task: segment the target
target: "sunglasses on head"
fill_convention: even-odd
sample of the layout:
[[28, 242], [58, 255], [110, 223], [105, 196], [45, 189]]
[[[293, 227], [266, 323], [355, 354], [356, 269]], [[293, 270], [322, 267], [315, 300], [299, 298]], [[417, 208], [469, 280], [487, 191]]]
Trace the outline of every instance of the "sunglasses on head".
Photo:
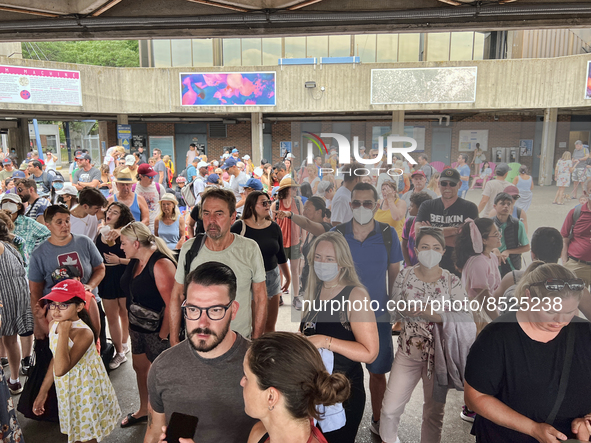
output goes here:
[[357, 200], [352, 200], [351, 205], [352, 209], [356, 209], [362, 206], [367, 209], [373, 210], [375, 206], [376, 203], [374, 201], [370, 200], [361, 201]]
[[562, 291], [567, 285], [570, 290], [575, 291], [581, 291], [585, 289], [586, 285], [583, 279], [576, 278], [578, 279], [565, 280], [561, 279], [549, 279], [542, 282], [537, 282], [530, 285], [530, 286], [537, 286], [542, 285], [549, 291]]
[[445, 187], [456, 187], [457, 185], [457, 183], [448, 181], [440, 181], [440, 186]]

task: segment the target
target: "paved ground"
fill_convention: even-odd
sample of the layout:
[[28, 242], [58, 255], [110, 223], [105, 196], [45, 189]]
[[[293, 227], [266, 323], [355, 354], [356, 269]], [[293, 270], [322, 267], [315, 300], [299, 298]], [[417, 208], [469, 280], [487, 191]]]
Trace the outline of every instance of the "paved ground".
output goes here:
[[[529, 237], [539, 226], [553, 226], [560, 230], [566, 214], [575, 204], [574, 200], [563, 206], [551, 205], [557, 188], [553, 187], [535, 187], [532, 205], [528, 212], [529, 226]], [[462, 392], [449, 392], [446, 408], [442, 441], [448, 443], [471, 443], [475, 440], [469, 433], [471, 425], [461, 420], [459, 415], [463, 400]], [[121, 409], [124, 414], [134, 411], [138, 407], [139, 399], [130, 357], [129, 361], [111, 373], [111, 380], [117, 392]], [[401, 420], [400, 437], [402, 443], [415, 443], [420, 441], [420, 427], [422, 412], [422, 391], [420, 383], [412, 397]], [[19, 413], [19, 419], [27, 443], [37, 443], [41, 442], [56, 443], [67, 442], [67, 437], [61, 434], [58, 425], [25, 419]], [[143, 441], [145, 427], [141, 425], [125, 429], [117, 428], [103, 441], [107, 443], [139, 442]], [[358, 433], [357, 442], [379, 442], [380, 440], [369, 431], [371, 410], [366, 376], [366, 388], [368, 396], [364, 419]], [[286, 304], [281, 308], [277, 326], [277, 330], [296, 331], [297, 323], [291, 321], [290, 297], [288, 295], [285, 299]], [[468, 193], [468, 199], [476, 203], [480, 200], [481, 190], [475, 190]], [[187, 374], [187, 380], [197, 375]], [[529, 262], [529, 253], [526, 258]]]

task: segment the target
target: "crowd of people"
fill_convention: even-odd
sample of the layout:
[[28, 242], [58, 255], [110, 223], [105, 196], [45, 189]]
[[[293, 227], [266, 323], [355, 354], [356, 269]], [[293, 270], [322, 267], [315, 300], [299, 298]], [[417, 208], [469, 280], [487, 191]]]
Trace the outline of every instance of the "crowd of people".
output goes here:
[[[129, 154], [121, 147], [110, 148], [101, 166], [81, 149], [67, 173], [55, 170], [55, 155], [33, 155], [17, 168], [14, 158], [2, 159], [0, 207], [0, 357], [11, 373], [6, 380], [0, 372], [0, 404], [8, 404], [8, 411], [0, 410], [5, 442], [24, 442], [10, 397], [25, 391], [20, 402], [41, 420], [53, 412], [69, 442], [99, 442], [116, 427], [146, 426], [144, 443], [166, 442], [166, 428], [176, 412], [199, 418], [184, 442], [355, 442], [369, 395], [371, 410], [370, 430], [386, 443], [399, 443], [399, 422], [419, 380], [423, 385], [422, 442], [440, 442], [448, 389], [464, 391], [465, 405], [456, 414], [472, 424], [476, 442], [546, 442], [574, 438], [588, 442], [591, 434], [591, 328], [577, 313], [591, 319], [591, 203], [588, 199], [569, 211], [560, 230], [543, 226], [528, 236], [527, 213], [532, 201], [533, 180], [524, 165], [512, 182], [507, 181], [510, 166], [500, 163], [492, 171], [482, 154], [459, 155], [457, 167], [436, 171], [421, 153], [416, 166], [396, 157], [390, 171], [366, 175], [360, 163], [339, 164], [335, 149], [298, 167], [291, 152], [274, 164], [263, 159], [259, 167], [234, 147], [214, 161], [191, 145], [184, 165], [176, 165], [158, 150]], [[140, 406], [122, 412], [108, 374], [126, 363], [131, 352]], [[275, 332], [279, 309], [288, 293], [302, 320], [297, 331]], [[482, 196], [478, 206], [465, 198], [471, 179], [482, 181]], [[31, 365], [34, 339], [36, 356], [44, 349], [53, 357]], [[591, 182], [576, 174], [586, 198], [591, 194]], [[362, 158], [376, 158], [378, 151], [361, 149]], [[524, 269], [525, 254], [530, 252], [533, 262]], [[471, 164], [483, 175], [471, 176]], [[370, 393], [364, 388], [367, 369]], [[587, 158], [575, 152], [579, 164]], [[391, 335], [399, 334], [396, 348]]]

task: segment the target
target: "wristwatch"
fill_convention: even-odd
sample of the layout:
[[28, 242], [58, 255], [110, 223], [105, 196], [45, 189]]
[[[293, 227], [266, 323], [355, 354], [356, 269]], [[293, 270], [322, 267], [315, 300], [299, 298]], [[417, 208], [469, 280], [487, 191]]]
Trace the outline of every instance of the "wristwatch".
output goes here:
[[291, 216], [287, 217], [291, 219], [293, 217], [293, 213], [294, 212], [290, 211], [290, 215]]

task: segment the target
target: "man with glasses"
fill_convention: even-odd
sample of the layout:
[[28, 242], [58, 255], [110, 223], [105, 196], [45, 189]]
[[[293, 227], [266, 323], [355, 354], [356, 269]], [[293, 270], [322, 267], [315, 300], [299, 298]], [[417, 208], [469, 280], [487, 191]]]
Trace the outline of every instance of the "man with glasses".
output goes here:
[[420, 207], [415, 222], [415, 232], [417, 235], [421, 227], [426, 226], [430, 226], [443, 228], [443, 232], [446, 240], [446, 249], [440, 264], [441, 267], [461, 277], [461, 273], [456, 269], [452, 259], [456, 238], [467, 218], [477, 219], [478, 215], [478, 209], [476, 205], [469, 201], [458, 197], [458, 193], [461, 180], [459, 172], [454, 169], [446, 169], [441, 173], [439, 181], [439, 187], [442, 197], [423, 202]]
[[254, 240], [233, 233], [229, 230], [236, 220], [236, 202], [233, 192], [226, 189], [214, 188], [203, 193], [201, 211], [205, 233], [185, 242], [180, 251], [174, 286], [172, 290], [170, 308], [170, 341], [173, 346], [179, 343], [179, 335], [181, 320], [181, 304], [184, 298], [183, 286], [187, 274], [200, 265], [209, 261], [217, 261], [230, 267], [236, 276], [238, 284], [237, 301], [242, 308], [231, 325], [232, 329], [246, 337], [258, 338], [264, 331], [267, 309], [266, 276], [262, 254], [258, 245]]
[[403, 256], [397, 233], [391, 226], [374, 220], [374, 216], [377, 210], [378, 195], [376, 190], [370, 183], [358, 183], [352, 188], [350, 206], [353, 219], [332, 229], [341, 232], [347, 241], [360, 281], [367, 289], [372, 301], [377, 301], [379, 307], [375, 314], [378, 327], [380, 349], [378, 356], [374, 362], [366, 365], [370, 375], [369, 383], [373, 415], [370, 430], [379, 436], [379, 421], [383, 399], [386, 388], [386, 375], [391, 369], [393, 363], [394, 355], [391, 333], [390, 317], [386, 304], [392, 294], [392, 287], [398, 273]]
[[239, 333], [230, 329], [231, 321], [235, 319], [239, 310], [248, 309], [236, 302], [238, 284], [236, 275], [230, 267], [214, 260], [200, 265], [189, 274], [185, 287], [186, 299], [183, 303], [182, 311], [186, 324], [187, 340], [165, 351], [153, 362], [148, 375], [149, 404], [147, 428], [144, 443], [157, 443], [162, 432], [162, 426], [166, 426], [173, 411], [179, 411], [199, 418], [199, 423], [193, 436], [194, 442], [207, 443], [241, 443], [247, 441], [252, 427], [257, 421], [246, 415], [240, 381], [243, 375], [243, 360], [250, 343]]
[[23, 203], [28, 203], [27, 209], [25, 211], [24, 215], [33, 219], [42, 224], [44, 223], [44, 212], [51, 204], [47, 198], [41, 197], [37, 194], [38, 190], [36, 182], [30, 178], [28, 179], [19, 179], [16, 183], [16, 188], [17, 194], [21, 199]]

